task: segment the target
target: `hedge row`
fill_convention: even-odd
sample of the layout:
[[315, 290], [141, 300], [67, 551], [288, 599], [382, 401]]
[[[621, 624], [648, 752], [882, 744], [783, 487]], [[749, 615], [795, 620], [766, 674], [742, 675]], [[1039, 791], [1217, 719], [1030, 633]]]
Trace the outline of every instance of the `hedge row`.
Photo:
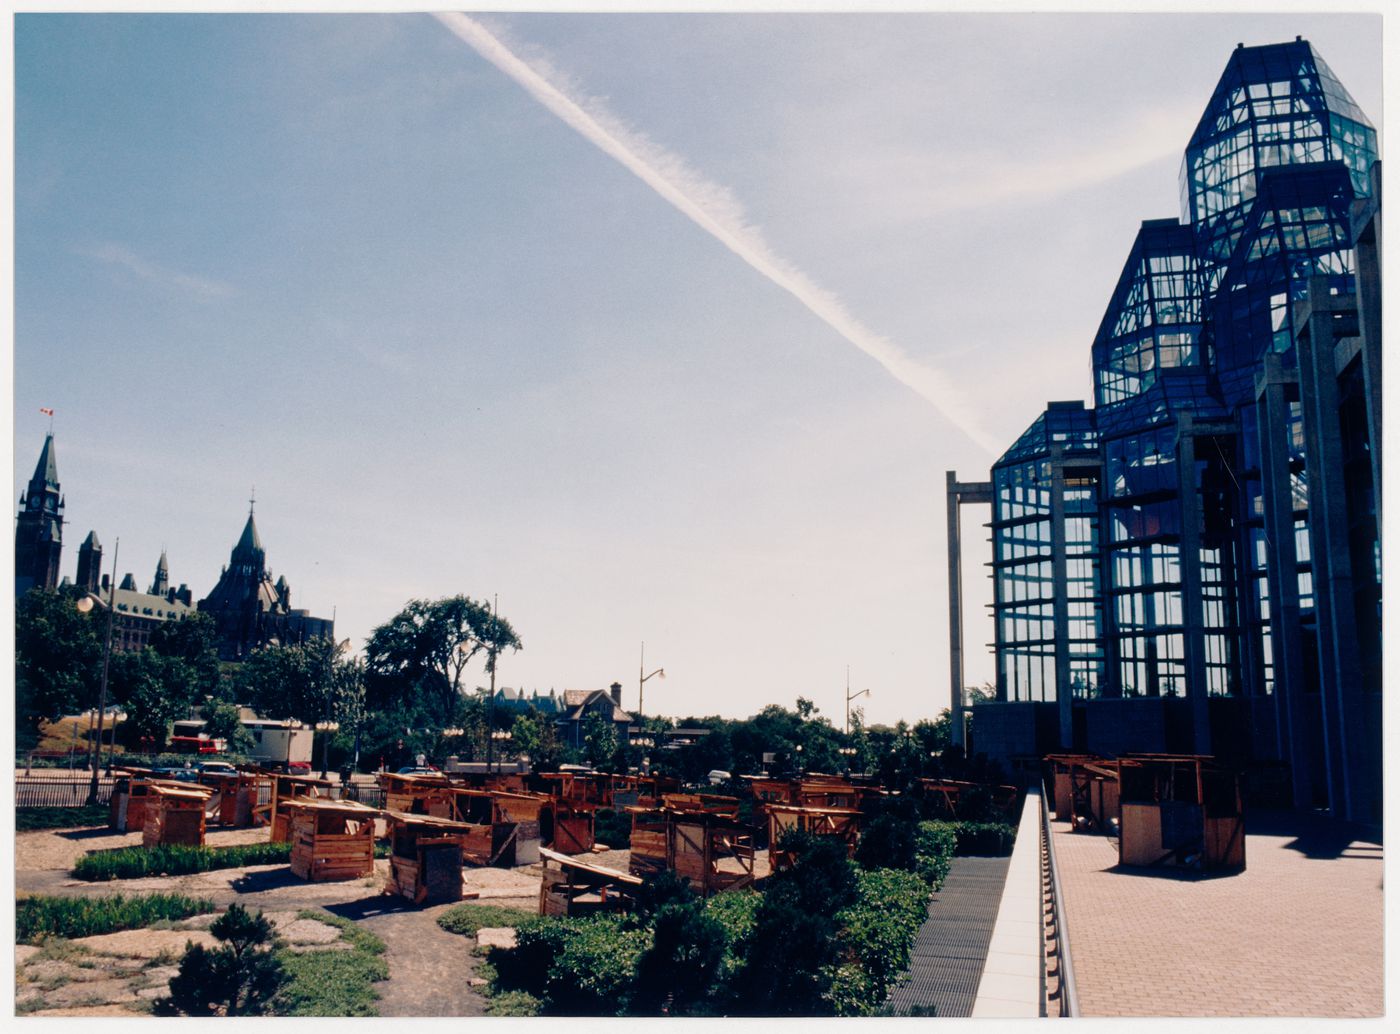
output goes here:
[[263, 842], [219, 847], [175, 845], [152, 847], [132, 847], [93, 851], [78, 860], [72, 873], [76, 878], [89, 881], [101, 881], [163, 875], [177, 876], [219, 869], [290, 862], [290, 844]]
[[35, 944], [47, 937], [77, 938], [146, 927], [160, 921], [173, 921], [215, 911], [216, 907], [212, 901], [173, 894], [155, 894], [129, 897], [120, 894], [90, 898], [38, 896], [23, 898], [17, 902], [16, 923], [16, 938], [19, 943]]

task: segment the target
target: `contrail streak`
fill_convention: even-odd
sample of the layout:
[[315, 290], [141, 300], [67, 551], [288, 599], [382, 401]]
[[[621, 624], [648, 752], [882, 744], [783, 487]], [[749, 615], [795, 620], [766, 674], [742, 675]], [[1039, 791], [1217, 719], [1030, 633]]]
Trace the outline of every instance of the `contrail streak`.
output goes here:
[[461, 13], [438, 13], [433, 16], [480, 55], [512, 79], [554, 115], [616, 161], [762, 275], [785, 290], [842, 337], [883, 366], [895, 378], [931, 403], [991, 456], [1001, 451], [996, 439], [981, 427], [966, 391], [961, 391], [941, 372], [924, 365], [855, 319], [836, 296], [815, 284], [805, 274], [774, 253], [756, 229], [747, 224], [742, 211], [727, 192], [688, 168], [684, 162], [619, 124], [604, 112], [586, 110], [513, 52], [476, 20]]

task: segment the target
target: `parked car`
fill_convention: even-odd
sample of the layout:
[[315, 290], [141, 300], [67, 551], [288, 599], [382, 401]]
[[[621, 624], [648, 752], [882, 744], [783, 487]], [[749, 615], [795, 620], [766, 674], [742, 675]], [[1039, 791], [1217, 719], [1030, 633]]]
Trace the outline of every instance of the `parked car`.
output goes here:
[[225, 761], [203, 761], [198, 763], [198, 771], [202, 773], [231, 774], [236, 774], [237, 770], [233, 764]]
[[723, 770], [711, 770], [708, 774], [707, 780], [711, 786], [715, 786], [720, 785], [731, 779], [731, 773]]
[[287, 772], [292, 775], [311, 775], [311, 766], [310, 762], [302, 761], [295, 761], [287, 763]]
[[406, 766], [399, 769], [397, 774], [404, 775], [437, 775], [441, 773], [438, 770], [430, 766]]
[[159, 779], [193, 782], [197, 782], [198, 776], [198, 770], [188, 767], [180, 767], [166, 766], [154, 768], [151, 773]]

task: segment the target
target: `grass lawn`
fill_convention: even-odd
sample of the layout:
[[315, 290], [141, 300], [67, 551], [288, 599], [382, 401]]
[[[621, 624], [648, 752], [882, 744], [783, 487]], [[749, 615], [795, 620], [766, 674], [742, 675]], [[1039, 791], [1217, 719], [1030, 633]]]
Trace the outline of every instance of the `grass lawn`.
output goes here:
[[349, 920], [313, 908], [298, 913], [300, 918], [315, 920], [340, 928], [342, 932], [341, 940], [352, 945], [352, 949], [295, 952], [284, 949], [278, 954], [290, 979], [274, 1000], [272, 1014], [282, 1016], [378, 1016], [375, 1003], [380, 996], [372, 984], [388, 979], [388, 968], [382, 956], [386, 948], [382, 940]]
[[106, 805], [76, 807], [43, 807], [19, 808], [15, 810], [16, 832], [98, 826], [105, 826], [109, 820], [109, 809]]

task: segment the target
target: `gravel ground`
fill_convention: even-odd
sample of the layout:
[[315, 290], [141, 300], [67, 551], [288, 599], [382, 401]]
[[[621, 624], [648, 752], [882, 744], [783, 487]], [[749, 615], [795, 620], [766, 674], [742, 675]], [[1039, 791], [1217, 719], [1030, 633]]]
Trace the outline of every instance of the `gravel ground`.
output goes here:
[[[32, 870], [70, 870], [79, 858], [89, 851], [121, 847], [140, 846], [143, 835], [140, 831], [117, 833], [104, 826], [73, 829], [18, 832], [15, 838], [15, 867], [17, 873]], [[210, 829], [205, 840], [209, 846], [223, 846], [267, 841], [269, 834], [268, 826], [249, 829]]]

